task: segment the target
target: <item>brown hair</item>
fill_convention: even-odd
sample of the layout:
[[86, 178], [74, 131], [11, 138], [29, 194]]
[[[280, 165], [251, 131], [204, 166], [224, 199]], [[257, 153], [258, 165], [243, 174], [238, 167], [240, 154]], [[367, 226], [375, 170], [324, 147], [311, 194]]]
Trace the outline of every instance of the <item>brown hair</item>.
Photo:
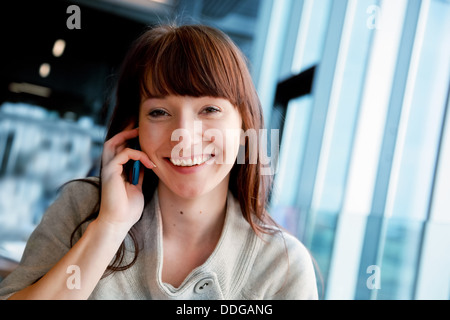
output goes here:
[[[231, 102], [239, 111], [243, 121], [242, 130], [253, 129], [257, 131], [263, 128], [263, 117], [260, 102], [243, 54], [226, 34], [214, 28], [202, 25], [188, 25], [182, 26], [165, 25], [155, 27], [147, 31], [136, 40], [123, 63], [116, 90], [116, 103], [106, 137], [106, 141], [123, 130], [131, 123], [138, 123], [139, 108], [142, 98], [159, 97], [170, 95], [190, 96], [195, 97], [208, 96], [224, 98]], [[231, 171], [229, 189], [239, 202], [243, 216], [249, 223], [256, 234], [269, 233], [271, 229], [264, 227], [274, 223], [266, 213], [266, 208], [272, 183], [270, 176], [261, 174], [261, 164], [258, 153], [256, 163], [249, 161], [249, 145], [245, 143], [245, 164], [234, 164]], [[120, 267], [124, 256], [124, 248], [123, 244], [116, 255], [115, 259], [108, 269], [114, 271], [123, 270], [135, 263], [139, 249], [134, 227], [129, 231], [135, 246], [135, 259], [124, 267]], [[146, 203], [150, 201], [157, 186], [158, 178], [151, 170], [146, 170], [143, 186], [143, 191]], [[98, 209], [86, 221], [95, 218], [98, 213]], [[130, 168], [124, 167], [125, 174], [129, 174]]]

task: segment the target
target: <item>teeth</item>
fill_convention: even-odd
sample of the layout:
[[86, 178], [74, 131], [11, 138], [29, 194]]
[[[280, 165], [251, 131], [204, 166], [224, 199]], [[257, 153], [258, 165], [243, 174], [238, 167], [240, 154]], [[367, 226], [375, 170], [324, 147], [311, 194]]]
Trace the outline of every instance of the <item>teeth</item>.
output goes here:
[[201, 164], [209, 160], [213, 156], [209, 155], [204, 157], [200, 156], [194, 157], [194, 159], [191, 158], [187, 159], [172, 159], [171, 157], [170, 161], [176, 166], [188, 167]]

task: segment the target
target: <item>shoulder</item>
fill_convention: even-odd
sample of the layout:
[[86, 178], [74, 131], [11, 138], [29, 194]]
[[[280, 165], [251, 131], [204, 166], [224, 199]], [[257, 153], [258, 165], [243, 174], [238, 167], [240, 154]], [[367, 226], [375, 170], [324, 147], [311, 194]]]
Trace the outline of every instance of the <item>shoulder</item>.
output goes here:
[[261, 235], [261, 250], [259, 256], [259, 258], [269, 264], [277, 260], [289, 266], [290, 271], [297, 272], [310, 267], [312, 263], [312, 258], [308, 249], [294, 236], [287, 232], [277, 228], [272, 228], [272, 233]]
[[99, 179], [94, 177], [90, 178], [69, 181], [61, 187], [57, 197], [44, 214], [39, 225], [42, 228], [46, 228], [59, 229], [66, 232], [72, 232], [78, 224], [89, 216], [95, 209], [99, 202]]
[[258, 289], [254, 292], [259, 292], [263, 295], [262, 299], [317, 299], [317, 290], [316, 279], [312, 257], [308, 249], [296, 237], [281, 229], [276, 227], [270, 227], [270, 233], [261, 235], [260, 240], [260, 245], [253, 269], [254, 283], [253, 287]]
[[90, 199], [88, 198], [96, 199], [98, 198], [99, 192], [100, 181], [98, 177], [89, 177], [87, 178], [72, 180], [64, 184], [61, 188], [61, 195], [70, 195], [74, 199], [80, 198], [85, 199]]
[[79, 179], [70, 181], [63, 185], [58, 198], [53, 205], [65, 207], [67, 209], [71, 209], [79, 213], [81, 219], [86, 218], [92, 211], [99, 201], [100, 189], [100, 182], [98, 177], [88, 177], [90, 178]]

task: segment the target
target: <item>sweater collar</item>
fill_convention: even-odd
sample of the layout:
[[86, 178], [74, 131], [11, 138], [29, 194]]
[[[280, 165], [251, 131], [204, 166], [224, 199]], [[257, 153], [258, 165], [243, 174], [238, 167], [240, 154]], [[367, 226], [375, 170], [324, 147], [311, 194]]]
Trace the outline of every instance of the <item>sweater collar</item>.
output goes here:
[[210, 256], [203, 264], [191, 271], [180, 286], [176, 288], [169, 284], [163, 283], [161, 277], [163, 264], [162, 221], [157, 190], [155, 191], [153, 199], [144, 212], [146, 233], [144, 243], [144, 273], [150, 296], [155, 299], [224, 299], [235, 294], [241, 287], [247, 278], [256, 255], [257, 236], [242, 215], [239, 203], [229, 190], [227, 197], [227, 206], [224, 224], [220, 238], [214, 250]]

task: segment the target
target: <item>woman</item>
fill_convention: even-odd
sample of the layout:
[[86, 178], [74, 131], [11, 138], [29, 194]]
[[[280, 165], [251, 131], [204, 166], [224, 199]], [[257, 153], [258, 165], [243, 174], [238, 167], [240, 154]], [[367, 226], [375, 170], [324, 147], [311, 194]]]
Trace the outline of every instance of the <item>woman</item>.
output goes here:
[[[278, 299], [317, 298], [314, 270], [308, 252], [298, 240], [277, 228], [265, 211], [270, 185], [269, 176], [261, 174], [261, 160], [250, 161], [251, 148], [245, 139], [245, 131], [262, 129], [263, 121], [260, 104], [242, 53], [224, 33], [207, 26], [158, 26], [144, 33], [136, 42], [123, 65], [116, 92], [116, 106], [107, 135], [102, 158], [101, 177], [72, 182], [66, 185], [60, 196], [49, 209], [29, 240], [20, 265], [0, 286], [0, 297], [14, 299]], [[142, 164], [136, 184], [130, 183], [134, 160]], [[240, 149], [244, 155], [244, 163], [238, 163], [237, 159]]]

